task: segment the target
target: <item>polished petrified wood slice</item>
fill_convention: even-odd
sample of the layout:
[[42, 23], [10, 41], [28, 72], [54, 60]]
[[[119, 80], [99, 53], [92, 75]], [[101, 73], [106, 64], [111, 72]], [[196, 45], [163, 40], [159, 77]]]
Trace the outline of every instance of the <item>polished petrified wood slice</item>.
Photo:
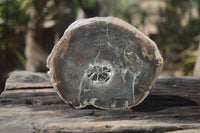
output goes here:
[[59, 42], [55, 46], [48, 58], [47, 62], [47, 66], [49, 69], [49, 74], [55, 89], [63, 100], [77, 108], [82, 108], [92, 104], [93, 106], [105, 109], [114, 108], [130, 108], [140, 103], [148, 94], [150, 89], [153, 85], [159, 73], [163, 63], [163, 60], [155, 43], [131, 25], [117, 18], [109, 17], [95, 17], [97, 18], [82, 19], [75, 22], [67, 29]]

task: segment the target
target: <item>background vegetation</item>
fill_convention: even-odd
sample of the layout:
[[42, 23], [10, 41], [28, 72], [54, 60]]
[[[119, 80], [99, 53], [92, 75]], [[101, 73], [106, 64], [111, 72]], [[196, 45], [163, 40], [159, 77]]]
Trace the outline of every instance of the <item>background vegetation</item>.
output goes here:
[[[32, 71], [46, 71], [46, 69], [34, 64], [33, 62], [43, 62], [36, 57], [35, 56], [33, 61], [29, 61], [32, 56], [29, 56], [30, 50], [28, 50], [30, 43], [26, 40], [32, 40], [39, 50], [44, 59], [50, 52], [53, 46], [59, 39], [69, 24], [77, 19], [85, 17], [106, 16], [113, 16], [121, 18], [130, 23], [138, 28], [156, 42], [165, 60], [165, 65], [162, 74], [167, 75], [175, 76], [192, 75], [195, 62], [196, 61], [198, 45], [200, 40], [200, 0], [108, 0], [110, 1], [104, 0], [1, 0], [0, 3], [0, 79], [1, 83], [0, 88], [3, 88], [5, 80], [11, 71], [18, 70], [22, 70], [26, 69]], [[29, 69], [30, 65], [36, 66], [35, 69]]]

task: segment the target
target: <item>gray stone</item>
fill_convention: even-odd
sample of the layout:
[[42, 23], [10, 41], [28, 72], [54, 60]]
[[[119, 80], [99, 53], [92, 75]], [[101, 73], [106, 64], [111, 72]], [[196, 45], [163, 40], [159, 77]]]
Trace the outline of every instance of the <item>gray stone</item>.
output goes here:
[[130, 108], [137, 105], [142, 102], [147, 95], [154, 84], [161, 69], [162, 68], [163, 60], [155, 43], [137, 29], [126, 22], [117, 18], [109, 17], [94, 17], [96, 18], [82, 19], [75, 22], [66, 30], [63, 36], [55, 46], [48, 58], [47, 62], [47, 66], [49, 69], [49, 74], [54, 87], [57, 92], [62, 99], [76, 108], [83, 108], [89, 105], [104, 109], [117, 108]]

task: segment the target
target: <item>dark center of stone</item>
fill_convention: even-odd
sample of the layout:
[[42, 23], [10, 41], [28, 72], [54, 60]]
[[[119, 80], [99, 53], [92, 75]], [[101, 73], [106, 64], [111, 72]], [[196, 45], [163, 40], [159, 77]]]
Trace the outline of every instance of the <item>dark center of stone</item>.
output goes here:
[[88, 78], [92, 80], [92, 82], [100, 82], [98, 81], [103, 82], [107, 82], [110, 78], [111, 69], [105, 66], [93, 66], [92, 71], [89, 71], [87, 74]]

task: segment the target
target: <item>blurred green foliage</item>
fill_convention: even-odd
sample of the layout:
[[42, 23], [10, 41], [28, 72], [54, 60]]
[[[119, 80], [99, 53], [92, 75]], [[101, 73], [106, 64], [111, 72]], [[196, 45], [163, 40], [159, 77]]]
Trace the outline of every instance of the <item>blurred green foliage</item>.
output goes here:
[[[191, 74], [194, 64], [196, 60], [196, 52], [200, 39], [197, 39], [197, 36], [200, 35], [200, 0], [152, 0], [150, 1], [166, 2], [166, 8], [161, 8], [157, 10], [157, 12], [147, 6], [146, 8], [139, 6], [140, 3], [147, 0], [110, 0], [109, 10], [109, 14], [113, 16], [119, 17], [138, 27], [144, 27], [147, 22], [149, 17], [154, 16], [159, 16], [159, 19], [153, 24], [157, 27], [158, 31], [156, 34], [151, 34], [149, 35], [158, 45], [164, 57], [164, 58], [168, 58], [172, 61], [182, 63], [181, 67], [185, 72], [187, 74]], [[15, 56], [20, 63], [25, 67], [24, 45], [17, 45], [16, 40], [20, 40], [20, 44], [25, 43], [24, 39], [19, 39], [21, 32], [24, 34], [26, 33], [26, 27], [29, 20], [30, 8], [34, 6], [37, 15], [35, 16], [38, 20], [44, 16], [49, 12], [46, 6], [50, 0], [2, 0], [0, 3], [0, 59], [4, 61], [8, 60], [8, 57]], [[74, 0], [72, 1], [75, 6], [74, 10], [75, 10], [78, 15], [79, 8], [80, 10], [83, 6], [89, 9], [95, 7], [98, 1], [94, 0]], [[186, 24], [182, 25], [183, 18], [188, 15], [187, 19]], [[194, 11], [197, 13], [197, 17], [193, 17], [192, 15]], [[139, 17], [133, 17], [134, 15]]]
[[132, 19], [132, 15], [135, 14], [139, 14], [141, 18], [140, 19], [140, 24], [143, 25], [144, 25], [145, 21], [145, 18], [148, 16], [149, 12], [148, 14], [148, 9], [145, 9], [141, 8], [138, 6], [136, 5], [140, 2], [144, 0], [113, 0], [113, 3], [116, 3], [110, 6], [114, 6], [114, 5], [117, 7], [112, 7], [114, 17], [115, 16], [121, 18], [125, 20], [135, 26], [137, 26], [137, 24], [135, 24], [135, 20]]
[[[17, 28], [21, 26], [26, 26], [27, 23], [29, 18], [25, 8], [21, 8], [21, 5], [23, 5], [23, 1], [21, 0], [5, 0], [0, 2], [0, 21], [1, 19], [0, 28], [0, 60], [6, 64], [7, 60], [12, 58], [11, 57], [13, 56], [13, 59], [17, 59], [25, 69], [25, 59], [23, 51], [23, 48], [18, 48], [21, 47], [14, 42], [16, 41], [15, 39], [17, 32], [15, 28]], [[24, 46], [25, 45], [21, 46], [24, 47]]]
[[192, 49], [193, 50], [188, 49], [184, 51], [184, 60], [182, 69], [188, 74], [186, 75], [188, 75], [192, 76], [193, 72], [192, 70], [193, 70], [196, 60], [197, 56], [197, 51]]
[[[139, 6], [143, 2], [149, 2], [146, 0], [116, 0], [118, 4], [116, 5], [117, 10], [116, 10], [114, 15], [119, 17], [138, 27], [145, 27], [146, 23], [148, 23], [150, 17], [154, 17], [156, 16], [160, 18], [153, 23], [157, 27], [158, 31], [156, 34], [148, 34], [157, 44], [164, 58], [176, 64], [180, 64], [180, 68], [173, 68], [175, 69], [179, 69], [183, 70], [186, 75], [192, 75], [194, 66], [196, 59], [198, 46], [200, 39], [196, 39], [200, 34], [200, 0], [152, 0], [152, 2], [165, 2], [167, 7], [160, 7], [155, 13], [155, 9], [150, 8], [150, 6]], [[164, 64], [167, 66], [169, 63]], [[137, 16], [138, 17], [134, 17], [134, 15]], [[195, 14], [196, 16], [192, 15]]]
[[[26, 27], [29, 20], [30, 8], [32, 6], [36, 7], [36, 10], [38, 15], [36, 17], [41, 18], [46, 12], [45, 7], [46, 3], [50, 0], [39, 0], [41, 1], [35, 0], [2, 0], [4, 1], [0, 1], [0, 21], [1, 19], [0, 28], [0, 60], [6, 64], [7, 60], [11, 60], [12, 58], [9, 57], [13, 57], [13, 59], [16, 59], [20, 62], [23, 67], [24, 70], [25, 68], [26, 61], [24, 53], [25, 41], [25, 37]], [[12, 69], [18, 69], [16, 68], [20, 66], [15, 66], [17, 67]]]
[[0, 2], [0, 18], [4, 20], [4, 21], [10, 25], [12, 24], [13, 25], [19, 24], [22, 25], [26, 25], [26, 24], [28, 20], [28, 16], [26, 8], [22, 8], [21, 4], [22, 5], [23, 5], [25, 1], [26, 0], [4, 0]]

